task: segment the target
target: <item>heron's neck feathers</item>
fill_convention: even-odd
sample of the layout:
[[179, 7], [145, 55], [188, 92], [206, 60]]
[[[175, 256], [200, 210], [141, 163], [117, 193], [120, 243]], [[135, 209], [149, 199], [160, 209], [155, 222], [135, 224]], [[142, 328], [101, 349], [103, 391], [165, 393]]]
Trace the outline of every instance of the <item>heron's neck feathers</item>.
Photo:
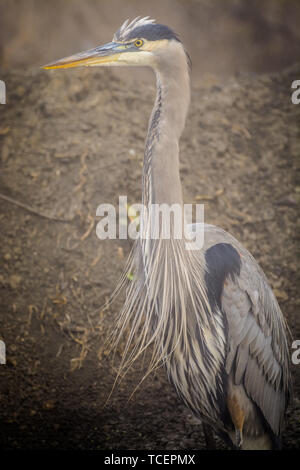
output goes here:
[[184, 127], [190, 99], [189, 71], [185, 52], [182, 46], [174, 44], [176, 51], [174, 58], [169, 51], [169, 60], [163, 59], [158, 65], [156, 70], [157, 88], [157, 94], [153, 110], [150, 119], [145, 148], [144, 162], [143, 185], [144, 190], [143, 197], [144, 204], [155, 203], [162, 203], [171, 204], [178, 203], [182, 204], [182, 191], [179, 172], [179, 140]]
[[[216, 382], [215, 371], [224, 360], [225, 337], [222, 329], [221, 312], [211, 315], [210, 305], [206, 294], [204, 280], [201, 276], [204, 272], [203, 257], [194, 257], [194, 252], [185, 251], [180, 240], [172, 239], [168, 240], [158, 239], [153, 241], [151, 249], [145, 256], [144, 244], [136, 240], [132, 255], [126, 268], [126, 272], [134, 272], [134, 277], [126, 292], [126, 300], [120, 313], [111, 338], [111, 343], [114, 350], [123, 338], [128, 328], [130, 332], [125, 348], [120, 368], [121, 375], [126, 372], [137, 358], [151, 345], [152, 351], [145, 377], [162, 363], [166, 364], [168, 368], [175, 364], [182, 364], [182, 358], [190, 358], [192, 368], [199, 378], [199, 387], [205, 387]], [[201, 358], [201, 364], [194, 362], [194, 358]], [[217, 399], [211, 390], [213, 401]], [[205, 357], [201, 352], [206, 351]]]

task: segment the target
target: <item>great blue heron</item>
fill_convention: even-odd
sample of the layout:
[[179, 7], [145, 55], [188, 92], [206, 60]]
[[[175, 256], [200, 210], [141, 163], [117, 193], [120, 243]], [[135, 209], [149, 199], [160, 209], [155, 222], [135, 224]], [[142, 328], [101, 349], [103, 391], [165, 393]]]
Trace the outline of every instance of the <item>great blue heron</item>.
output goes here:
[[[141, 236], [135, 243], [128, 267], [136, 273], [127, 291], [126, 300], [118, 320], [115, 340], [119, 339], [129, 325], [130, 331], [123, 367], [127, 367], [152, 343], [153, 350], [149, 371], [163, 362], [179, 396], [192, 412], [236, 448], [247, 449], [269, 449], [279, 446], [285, 412], [291, 395], [290, 363], [285, 321], [275, 297], [262, 270], [248, 251], [232, 236], [220, 228], [205, 224], [205, 245], [196, 250], [187, 250], [183, 239], [159, 237], [153, 241]], [[83, 66], [113, 66], [120, 65], [149, 66], [155, 71], [157, 82], [157, 94], [149, 125], [145, 148], [143, 170], [143, 202], [146, 207], [156, 204], [183, 204], [179, 168], [179, 139], [184, 126], [190, 99], [189, 58], [178, 36], [168, 27], [146, 17], [125, 22], [115, 34], [111, 43], [59, 60], [44, 67], [50, 69]], [[153, 220], [145, 212], [141, 217], [141, 225], [148, 230]], [[196, 233], [201, 227], [195, 224], [188, 228]]]

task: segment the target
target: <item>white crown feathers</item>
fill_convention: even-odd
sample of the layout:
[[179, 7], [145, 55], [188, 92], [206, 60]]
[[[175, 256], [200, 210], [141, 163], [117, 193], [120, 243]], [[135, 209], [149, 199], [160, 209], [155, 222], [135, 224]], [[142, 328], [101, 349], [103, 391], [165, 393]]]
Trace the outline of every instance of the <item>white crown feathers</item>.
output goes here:
[[131, 31], [137, 27], [140, 27], [146, 25], [155, 23], [156, 19], [152, 19], [148, 16], [146, 17], [142, 17], [144, 18], [138, 17], [136, 18], [130, 22], [129, 23], [129, 19], [126, 20], [115, 34], [113, 38], [113, 41], [120, 41], [125, 40], [127, 36], [131, 33]]

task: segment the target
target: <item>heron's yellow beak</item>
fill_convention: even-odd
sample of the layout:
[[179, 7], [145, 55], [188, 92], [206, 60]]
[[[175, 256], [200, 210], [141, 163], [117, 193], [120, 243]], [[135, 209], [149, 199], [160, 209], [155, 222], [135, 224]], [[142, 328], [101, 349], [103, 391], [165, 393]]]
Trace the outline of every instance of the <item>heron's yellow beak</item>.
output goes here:
[[117, 62], [121, 53], [126, 51], [127, 49], [125, 45], [113, 42], [101, 46], [70, 56], [66, 57], [55, 62], [43, 66], [44, 69], [50, 69], [67, 68], [83, 66], [115, 65], [115, 62]]

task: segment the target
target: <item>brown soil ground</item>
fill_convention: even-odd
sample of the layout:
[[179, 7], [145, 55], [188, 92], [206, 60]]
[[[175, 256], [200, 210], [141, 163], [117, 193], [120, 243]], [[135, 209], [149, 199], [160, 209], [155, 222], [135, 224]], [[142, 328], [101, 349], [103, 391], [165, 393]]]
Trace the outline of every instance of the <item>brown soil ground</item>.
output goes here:
[[[95, 231], [97, 206], [104, 202], [117, 204], [119, 195], [128, 195], [129, 203], [140, 202], [143, 143], [155, 91], [154, 83], [145, 86], [135, 79], [119, 79], [108, 70], [78, 70], [26, 73], [6, 73], [8, 103], [2, 107], [0, 128], [1, 158], [0, 179], [1, 193], [29, 207], [23, 208], [6, 200], [1, 200], [0, 336], [7, 346], [7, 364], [0, 366], [0, 436], [2, 448], [103, 449], [204, 449], [202, 430], [178, 399], [166, 378], [164, 370], [159, 370], [142, 384], [132, 399], [127, 401], [142, 375], [142, 364], [136, 364], [104, 406], [116, 376], [116, 368], [122, 353], [121, 344], [114, 360], [107, 352], [104, 340], [122, 302], [122, 297], [107, 311], [100, 308], [118, 280], [131, 247], [132, 241], [99, 241]], [[300, 66], [294, 66], [280, 73], [257, 77], [232, 79], [223, 87], [208, 81], [200, 87], [193, 87], [191, 108], [181, 144], [181, 174], [186, 202], [204, 202], [206, 222], [221, 226], [235, 235], [254, 255], [265, 271], [277, 296], [295, 339], [300, 338], [300, 330], [296, 254], [298, 187], [296, 182], [297, 160], [300, 151], [299, 130], [299, 107], [291, 103], [290, 83], [300, 76]], [[300, 443], [299, 418], [300, 365], [292, 368], [295, 391], [294, 403], [289, 412], [283, 442], [285, 448], [298, 448]], [[51, 217], [66, 219], [71, 222], [54, 221]], [[41, 215], [30, 213], [30, 207]]]

